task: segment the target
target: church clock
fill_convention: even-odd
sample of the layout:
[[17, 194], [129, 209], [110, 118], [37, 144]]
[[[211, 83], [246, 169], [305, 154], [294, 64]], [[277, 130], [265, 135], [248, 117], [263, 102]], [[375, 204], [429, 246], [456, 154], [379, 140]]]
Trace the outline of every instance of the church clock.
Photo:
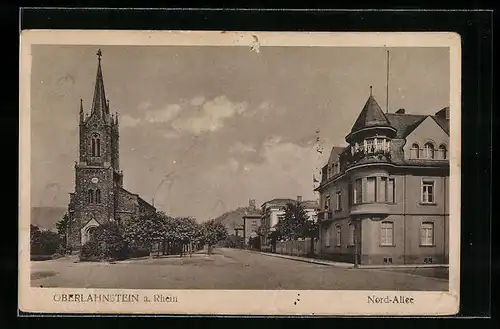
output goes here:
[[93, 177], [91, 180], [92, 183], [98, 183], [99, 181], [100, 180], [96, 177]]

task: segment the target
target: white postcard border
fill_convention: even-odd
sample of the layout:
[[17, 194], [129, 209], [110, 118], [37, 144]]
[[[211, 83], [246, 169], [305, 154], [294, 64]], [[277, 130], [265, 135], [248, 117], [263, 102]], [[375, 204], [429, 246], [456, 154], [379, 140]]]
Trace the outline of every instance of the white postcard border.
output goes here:
[[[19, 311], [38, 313], [81, 313], [104, 314], [115, 313], [144, 314], [293, 315], [444, 315], [457, 314], [459, 307], [460, 251], [460, 233], [461, 81], [461, 40], [459, 34], [443, 32], [286, 32], [177, 31], [156, 31], [26, 30], [21, 33], [20, 66], [20, 146], [19, 242]], [[393, 291], [372, 291], [350, 290], [341, 291], [317, 290], [159, 290], [40, 288], [30, 287], [29, 227], [30, 223], [30, 129], [31, 45], [38, 44], [93, 45], [130, 45], [243, 46], [247, 47], [255, 43], [256, 35], [261, 49], [261, 56], [265, 56], [265, 46], [365, 47], [450, 47], [450, 137], [450, 185], [449, 292]], [[111, 303], [89, 301], [88, 294], [120, 294], [122, 301]], [[402, 296], [409, 303], [368, 303], [369, 296], [390, 297]], [[73, 302], [61, 300], [70, 294], [82, 296], [87, 301]], [[177, 302], [157, 301], [153, 301], [155, 295], [176, 297]]]

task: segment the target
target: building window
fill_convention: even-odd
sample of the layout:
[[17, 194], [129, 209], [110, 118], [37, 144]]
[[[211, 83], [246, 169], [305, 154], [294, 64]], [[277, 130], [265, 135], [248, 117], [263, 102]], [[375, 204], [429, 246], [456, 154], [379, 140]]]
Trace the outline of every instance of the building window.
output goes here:
[[430, 222], [423, 222], [421, 228], [421, 245], [424, 246], [433, 246], [434, 244], [434, 223]]
[[367, 139], [366, 142], [366, 153], [373, 153], [374, 151], [374, 140], [372, 139]]
[[354, 246], [355, 234], [355, 227], [353, 223], [350, 223], [349, 226], [349, 244], [350, 246]]
[[94, 194], [92, 189], [91, 188], [88, 192], [88, 201], [89, 203], [93, 203], [94, 201]]
[[100, 153], [101, 148], [99, 135], [95, 134], [92, 136], [91, 143], [91, 153], [93, 157], [100, 157], [101, 155], [101, 151]]
[[330, 195], [327, 195], [325, 199], [325, 210], [328, 210], [330, 207]]
[[381, 202], [387, 202], [387, 177], [382, 177], [381, 176], [380, 181], [378, 196], [378, 201]]
[[414, 143], [411, 148], [410, 158], [415, 159], [419, 158], [419, 145], [416, 143]]
[[325, 231], [325, 245], [326, 247], [330, 247], [330, 232], [328, 227]]
[[443, 159], [443, 160], [447, 159], [447, 149], [445, 145], [441, 144], [439, 147], [439, 159]]
[[342, 243], [341, 239], [342, 237], [341, 226], [336, 226], [336, 246], [339, 247], [343, 244], [340, 243]]
[[422, 203], [434, 203], [434, 181], [423, 181], [422, 184]]
[[431, 143], [426, 143], [424, 146], [424, 154], [425, 158], [430, 159], [434, 159], [434, 145]]
[[101, 203], [101, 193], [99, 189], [97, 189], [95, 195], [95, 202], [99, 204]]
[[340, 165], [338, 162], [334, 164], [334, 174], [339, 174], [340, 172]]
[[339, 211], [340, 209], [341, 211], [341, 191], [337, 191], [336, 194], [336, 206], [335, 210]]
[[365, 196], [366, 194], [366, 202], [375, 202], [376, 198], [376, 177], [369, 177], [367, 178], [366, 187], [366, 191]]
[[395, 203], [395, 180], [394, 178], [390, 178], [388, 179], [387, 190], [387, 202], [391, 203]]
[[355, 180], [353, 190], [353, 202], [354, 204], [358, 204], [362, 203], [362, 180], [361, 178]]
[[385, 139], [376, 139], [376, 150], [379, 151], [384, 150], [384, 145]]
[[394, 224], [391, 222], [381, 222], [380, 230], [381, 234], [381, 239], [380, 244], [383, 246], [393, 246], [393, 228]]

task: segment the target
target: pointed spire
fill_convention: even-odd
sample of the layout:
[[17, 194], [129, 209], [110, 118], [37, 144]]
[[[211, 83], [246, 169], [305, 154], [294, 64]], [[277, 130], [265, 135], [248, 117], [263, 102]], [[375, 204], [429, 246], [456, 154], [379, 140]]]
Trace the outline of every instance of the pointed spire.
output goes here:
[[372, 92], [372, 88], [370, 85], [370, 95], [357, 119], [354, 124], [352, 128], [351, 133], [365, 128], [379, 126], [383, 126], [390, 127], [390, 124], [382, 110], [377, 102], [373, 96]]
[[83, 122], [84, 120], [83, 104], [83, 101], [81, 97], [80, 100], [80, 112], [79, 110], [80, 121]]
[[101, 65], [101, 59], [102, 53], [100, 48], [97, 53], [98, 59], [98, 66], [96, 80], [93, 100], [92, 109], [92, 113], [96, 112], [99, 116], [103, 116], [107, 111], [106, 107], [107, 105], [106, 99], [103, 79]]

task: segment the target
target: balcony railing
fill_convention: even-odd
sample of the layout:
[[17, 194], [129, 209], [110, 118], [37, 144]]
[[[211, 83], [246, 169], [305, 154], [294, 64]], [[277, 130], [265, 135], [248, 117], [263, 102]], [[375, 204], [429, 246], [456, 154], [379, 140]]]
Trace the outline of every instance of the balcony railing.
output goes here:
[[347, 168], [361, 162], [365, 162], [364, 159], [368, 162], [391, 162], [391, 154], [389, 149], [385, 149], [377, 148], [374, 146], [369, 146], [365, 148], [361, 147], [352, 153], [347, 153], [344, 155], [343, 162]]

